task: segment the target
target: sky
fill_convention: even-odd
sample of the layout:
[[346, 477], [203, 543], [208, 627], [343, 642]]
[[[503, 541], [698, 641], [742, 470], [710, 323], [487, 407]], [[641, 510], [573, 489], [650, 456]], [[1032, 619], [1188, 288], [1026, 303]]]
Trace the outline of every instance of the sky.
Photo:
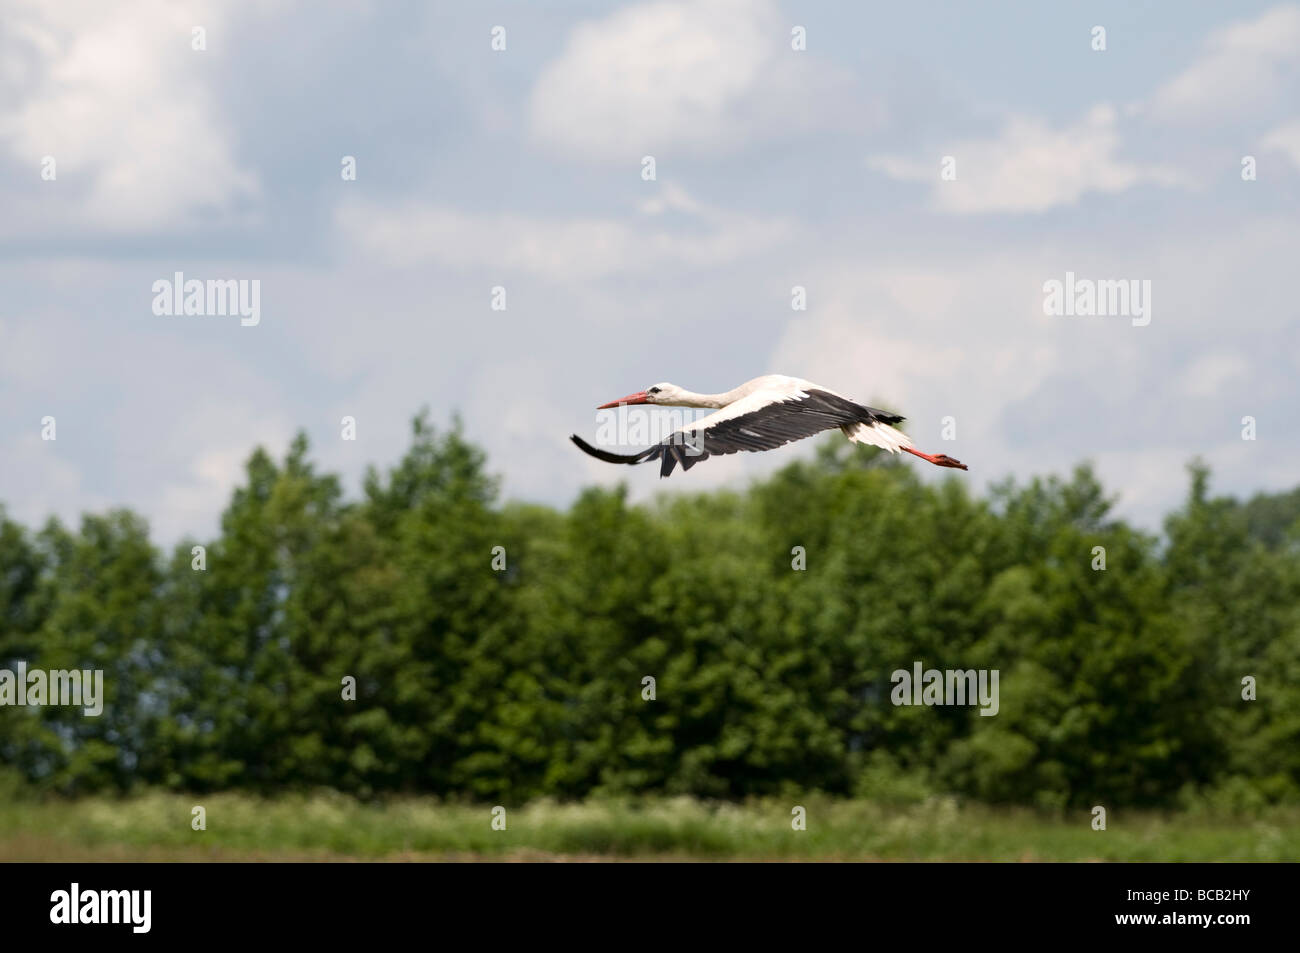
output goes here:
[[[631, 2], [368, 3], [0, 0], [0, 503], [27, 525], [125, 505], [148, 517], [156, 542], [211, 535], [256, 445], [280, 457], [299, 428], [311, 438], [314, 459], [355, 494], [367, 465], [392, 466], [409, 444], [411, 418], [425, 405], [439, 427], [459, 414], [510, 498], [567, 505], [585, 485], [627, 482], [634, 499], [745, 484], [812, 450], [813, 441], [765, 454], [731, 454], [661, 482], [654, 467], [615, 468], [578, 453], [567, 437], [597, 433], [596, 405], [663, 380], [712, 393], [768, 372], [803, 377], [902, 415], [919, 448], [963, 459], [972, 490], [1093, 464], [1124, 516], [1151, 529], [1186, 496], [1188, 461], [1207, 461], [1216, 490], [1241, 495], [1292, 488], [1300, 471], [1300, 301], [1294, 285], [1300, 246], [1300, 3], [849, 3], [707, 0]], [[159, 315], [155, 287], [180, 272], [186, 279], [258, 282], [257, 323], [229, 314]], [[1150, 289], [1146, 317], [1046, 313], [1047, 286], [1068, 276]], [[927, 481], [954, 474], [914, 461]]]

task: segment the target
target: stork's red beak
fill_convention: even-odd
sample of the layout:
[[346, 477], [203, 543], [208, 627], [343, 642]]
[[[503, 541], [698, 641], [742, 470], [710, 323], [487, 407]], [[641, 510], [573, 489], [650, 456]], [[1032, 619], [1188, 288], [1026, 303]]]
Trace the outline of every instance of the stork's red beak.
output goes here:
[[644, 404], [649, 403], [648, 394], [644, 391], [631, 394], [620, 399], [599, 405], [597, 409], [604, 409], [613, 408], [621, 405]]

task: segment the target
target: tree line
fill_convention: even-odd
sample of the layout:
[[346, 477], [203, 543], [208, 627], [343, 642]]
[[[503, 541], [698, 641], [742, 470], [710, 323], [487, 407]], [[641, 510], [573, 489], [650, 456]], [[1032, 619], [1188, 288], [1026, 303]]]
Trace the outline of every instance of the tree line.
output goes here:
[[[496, 802], [651, 793], [727, 798], [814, 791], [887, 800], [942, 794], [1055, 809], [1097, 804], [1171, 808], [1208, 802], [1239, 811], [1300, 796], [1300, 490], [1242, 501], [1210, 495], [1207, 469], [1193, 463], [1186, 499], [1157, 536], [1124, 523], [1092, 471], [997, 485], [981, 499], [959, 477], [925, 485], [905, 463], [840, 440], [748, 487], [629, 504], [623, 489], [586, 489], [568, 509], [501, 501], [483, 455], [456, 425], [438, 432], [420, 415], [406, 456], [385, 472], [369, 470], [359, 499], [346, 499], [337, 477], [317, 470], [300, 435], [280, 462], [257, 449], [211, 540], [182, 540], [169, 555], [151, 544], [146, 521], [126, 509], [84, 516], [75, 530], [54, 519], [32, 531], [0, 515], [0, 669], [103, 670], [106, 699], [99, 718], [70, 707], [0, 707], [0, 773], [20, 789], [75, 794], [153, 787], [190, 791], [334, 788], [366, 797], [399, 791]], [[927, 668], [998, 670], [1001, 701], [993, 718], [973, 706], [894, 705], [891, 672]]]

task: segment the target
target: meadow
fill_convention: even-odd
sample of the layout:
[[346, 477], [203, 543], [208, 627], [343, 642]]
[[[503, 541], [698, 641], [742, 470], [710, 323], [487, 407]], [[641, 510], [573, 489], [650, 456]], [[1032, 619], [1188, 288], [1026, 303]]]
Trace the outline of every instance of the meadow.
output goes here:
[[[1113, 813], [1104, 831], [1093, 830], [1089, 812], [1050, 813], [1019, 808], [995, 808], [938, 797], [910, 806], [818, 797], [804, 800], [806, 830], [793, 830], [791, 800], [758, 799], [735, 803], [683, 798], [594, 800], [570, 803], [541, 800], [505, 812], [505, 830], [492, 830], [492, 805], [447, 804], [428, 798], [396, 798], [368, 803], [333, 793], [267, 799], [226, 793], [201, 797], [154, 793], [132, 797], [11, 801], [0, 805], [0, 861], [538, 861], [629, 860], [652, 861], [996, 861], [1000, 862], [1213, 861], [1294, 861], [1300, 858], [1300, 810], [1280, 809], [1241, 819], [1186, 813]], [[193, 806], [206, 808], [207, 830], [191, 830]]]

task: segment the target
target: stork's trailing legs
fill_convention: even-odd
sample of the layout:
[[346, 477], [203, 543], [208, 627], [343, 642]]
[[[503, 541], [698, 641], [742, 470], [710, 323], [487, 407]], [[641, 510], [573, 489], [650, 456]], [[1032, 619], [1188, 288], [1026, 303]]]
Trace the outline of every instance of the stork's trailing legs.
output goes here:
[[899, 449], [917, 456], [937, 466], [968, 470], [967, 466], [959, 461], [944, 454], [928, 454], [909, 447], [903, 447]]

